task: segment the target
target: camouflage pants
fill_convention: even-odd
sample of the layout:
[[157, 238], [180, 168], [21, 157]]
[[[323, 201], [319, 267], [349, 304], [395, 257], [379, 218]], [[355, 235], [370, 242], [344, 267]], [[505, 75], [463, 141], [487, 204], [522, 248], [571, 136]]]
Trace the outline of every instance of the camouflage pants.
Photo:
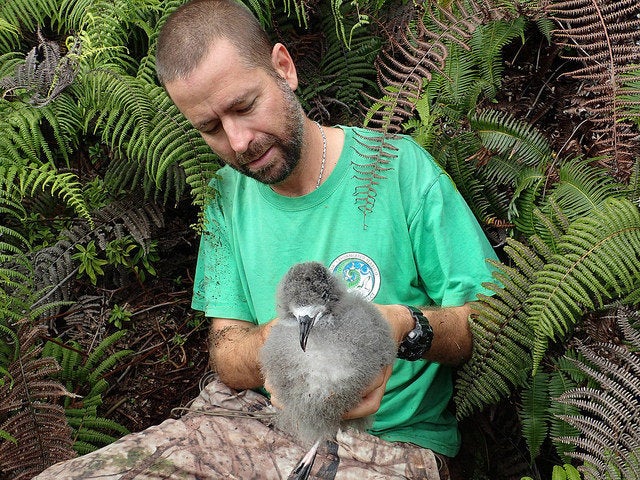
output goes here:
[[[202, 391], [179, 420], [171, 419], [138, 433], [131, 434], [108, 446], [86, 455], [54, 465], [34, 478], [40, 480], [100, 479], [104, 480], [123, 479], [223, 479], [256, 480], [284, 479], [305, 453], [304, 449], [292, 442], [287, 435], [269, 426], [270, 407], [266, 398], [252, 391], [233, 391], [214, 378]], [[310, 478], [327, 480], [398, 479], [411, 479], [444, 480], [449, 475], [440, 475], [438, 471], [442, 463], [432, 451], [408, 444], [390, 443], [365, 433], [350, 431], [339, 433], [337, 442], [329, 442], [319, 452]]]

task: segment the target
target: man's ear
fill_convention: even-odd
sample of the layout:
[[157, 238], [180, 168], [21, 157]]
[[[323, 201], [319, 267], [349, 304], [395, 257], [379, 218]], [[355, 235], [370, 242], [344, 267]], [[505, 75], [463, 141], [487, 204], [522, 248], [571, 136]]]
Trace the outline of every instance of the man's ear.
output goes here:
[[276, 43], [273, 48], [271, 58], [272, 64], [277, 73], [286, 80], [292, 90], [296, 89], [298, 85], [297, 71], [294, 63], [288, 51], [284, 45], [280, 43]]

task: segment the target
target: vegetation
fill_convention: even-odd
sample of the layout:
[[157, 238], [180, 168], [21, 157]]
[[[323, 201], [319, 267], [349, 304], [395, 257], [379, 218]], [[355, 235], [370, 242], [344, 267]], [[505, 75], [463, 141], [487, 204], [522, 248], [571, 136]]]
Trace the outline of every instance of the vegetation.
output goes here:
[[[491, 297], [482, 297], [472, 324], [475, 341], [473, 358], [458, 373], [454, 403], [469, 448], [460, 474], [464, 478], [549, 478], [640, 478], [640, 425], [637, 411], [640, 283], [640, 171], [638, 131], [640, 124], [640, 4], [635, 0], [449, 2], [297, 0], [283, 2], [251, 0], [247, 2], [270, 33], [289, 47], [301, 73], [300, 98], [312, 118], [328, 123], [365, 124], [373, 130], [361, 141], [357, 203], [365, 225], [392, 150], [387, 148], [387, 136], [406, 132], [427, 148], [452, 177], [499, 253]], [[154, 54], [157, 29], [182, 0], [14, 0], [0, 5], [0, 399], [0, 477], [29, 478], [52, 463], [106, 444], [127, 431], [102, 408], [111, 375], [130, 358], [136, 335], [134, 315], [123, 292], [147, 288], [171, 252], [158, 242], [185, 203], [195, 207], [187, 222], [198, 228], [200, 208], [212, 194], [207, 185], [218, 167], [217, 159], [172, 104], [154, 77]]]

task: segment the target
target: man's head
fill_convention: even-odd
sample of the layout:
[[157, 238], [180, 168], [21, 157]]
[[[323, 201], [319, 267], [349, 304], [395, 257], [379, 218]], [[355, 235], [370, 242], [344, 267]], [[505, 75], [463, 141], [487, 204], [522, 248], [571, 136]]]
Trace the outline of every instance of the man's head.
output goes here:
[[288, 179], [300, 161], [303, 144], [305, 117], [294, 91], [298, 86], [295, 66], [286, 48], [281, 44], [272, 45], [257, 21], [246, 7], [231, 0], [195, 0], [181, 7], [169, 17], [159, 36], [156, 63], [158, 76], [175, 104], [189, 121], [199, 130], [204, 140], [225, 163], [242, 173], [266, 184], [280, 184]]
[[168, 19], [162, 28], [158, 38], [156, 56], [156, 73], [162, 85], [179, 78], [184, 78], [198, 66], [214, 43], [225, 38], [240, 52], [242, 61], [248, 66], [265, 68], [268, 72], [273, 70], [270, 60], [272, 45], [266, 33], [249, 9], [237, 0], [193, 0], [178, 8]]

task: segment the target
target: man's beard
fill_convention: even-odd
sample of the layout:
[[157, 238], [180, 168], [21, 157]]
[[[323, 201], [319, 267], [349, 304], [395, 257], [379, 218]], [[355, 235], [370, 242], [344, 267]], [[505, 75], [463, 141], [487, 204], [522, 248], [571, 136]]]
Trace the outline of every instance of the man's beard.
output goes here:
[[[283, 130], [289, 138], [281, 138], [272, 134], [268, 134], [252, 143], [247, 151], [242, 154], [236, 156], [236, 161], [231, 166], [241, 173], [262, 183], [271, 185], [280, 183], [288, 177], [300, 161], [303, 140], [304, 116], [298, 100], [294, 93], [284, 79], [278, 76], [278, 85], [284, 97], [285, 109], [283, 116], [285, 121]], [[279, 150], [280, 160], [272, 163], [257, 171], [251, 171], [246, 163], [254, 160], [272, 146]]]

